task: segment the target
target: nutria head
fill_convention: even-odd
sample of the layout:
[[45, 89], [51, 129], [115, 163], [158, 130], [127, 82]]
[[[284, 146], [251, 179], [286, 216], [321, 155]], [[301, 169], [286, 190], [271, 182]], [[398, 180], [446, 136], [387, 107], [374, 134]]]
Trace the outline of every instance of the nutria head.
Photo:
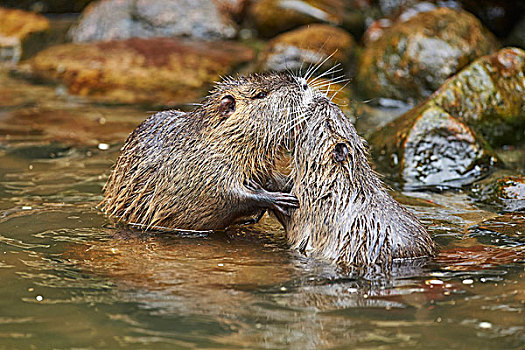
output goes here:
[[365, 266], [390, 264], [395, 258], [413, 258], [433, 255], [434, 245], [428, 234], [416, 218], [389, 195], [369, 164], [367, 144], [356, 132], [351, 122], [338, 107], [324, 97], [315, 97], [310, 104], [307, 113], [308, 124], [296, 142], [292, 178], [294, 182], [293, 192], [297, 197], [300, 204], [298, 209], [294, 210], [289, 218], [278, 215], [286, 230], [288, 239], [292, 246], [310, 255], [348, 266]]
[[294, 130], [303, 122], [302, 118], [304, 109], [318, 92], [307, 84], [306, 80], [302, 78], [283, 73], [267, 73], [240, 76], [235, 79], [229, 77], [217, 84], [206, 98], [203, 104], [192, 113], [198, 118], [204, 118], [206, 132], [202, 134], [207, 138], [211, 148], [234, 157], [245, 167], [243, 172], [247, 175], [252, 176], [256, 175], [262, 165], [266, 166], [274, 160], [278, 152], [285, 148], [289, 149], [295, 134]]

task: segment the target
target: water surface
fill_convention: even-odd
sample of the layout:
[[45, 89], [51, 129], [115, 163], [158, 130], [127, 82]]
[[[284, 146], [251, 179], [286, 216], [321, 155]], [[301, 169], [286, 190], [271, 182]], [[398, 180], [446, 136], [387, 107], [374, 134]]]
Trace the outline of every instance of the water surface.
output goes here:
[[[151, 112], [140, 108], [90, 105], [51, 86], [40, 86], [0, 75], [0, 276], [4, 286], [0, 290], [0, 348], [12, 349], [45, 348], [74, 349], [272, 348], [295, 349], [315, 348], [446, 349], [516, 349], [525, 347], [525, 315], [524, 249], [525, 213], [515, 213], [511, 221], [500, 220], [497, 213], [478, 208], [464, 191], [438, 192], [395, 192], [394, 196], [409, 207], [428, 227], [443, 253], [425, 268], [403, 267], [392, 277], [356, 278], [325, 264], [307, 259], [287, 248], [280, 225], [267, 216], [259, 225], [206, 235], [146, 234], [115, 225], [96, 209], [103, 185], [127, 133]], [[525, 168], [523, 147], [502, 152], [509, 165], [520, 172]], [[480, 224], [491, 219], [497, 224]]]

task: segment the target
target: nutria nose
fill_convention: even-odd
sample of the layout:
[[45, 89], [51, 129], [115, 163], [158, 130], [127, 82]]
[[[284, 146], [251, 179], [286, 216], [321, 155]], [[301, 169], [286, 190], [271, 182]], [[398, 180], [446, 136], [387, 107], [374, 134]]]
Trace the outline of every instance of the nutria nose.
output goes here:
[[303, 82], [301, 88], [302, 86], [302, 89], [306, 91], [308, 89], [308, 85], [307, 82]]

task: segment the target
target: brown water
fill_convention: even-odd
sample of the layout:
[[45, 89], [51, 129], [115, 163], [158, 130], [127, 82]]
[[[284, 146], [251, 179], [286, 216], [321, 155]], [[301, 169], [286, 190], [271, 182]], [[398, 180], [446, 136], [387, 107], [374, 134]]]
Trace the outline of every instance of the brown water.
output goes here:
[[[426, 223], [443, 253], [426, 268], [401, 267], [392, 277], [356, 278], [344, 274], [325, 264], [307, 259], [287, 248], [280, 227], [269, 217], [256, 226], [208, 235], [145, 234], [117, 227], [94, 208], [101, 199], [101, 190], [120, 146], [129, 131], [151, 112], [122, 106], [95, 106], [63, 94], [61, 88], [34, 85], [0, 74], [0, 277], [3, 285], [0, 291], [0, 349], [67, 349], [262, 348], [485, 349], [516, 349], [525, 347], [524, 214], [514, 214], [513, 219], [491, 226], [471, 227], [498, 214], [477, 208], [465, 193], [459, 191], [438, 193], [426, 192], [393, 193]], [[524, 170], [525, 151], [514, 149], [504, 154], [515, 168]]]

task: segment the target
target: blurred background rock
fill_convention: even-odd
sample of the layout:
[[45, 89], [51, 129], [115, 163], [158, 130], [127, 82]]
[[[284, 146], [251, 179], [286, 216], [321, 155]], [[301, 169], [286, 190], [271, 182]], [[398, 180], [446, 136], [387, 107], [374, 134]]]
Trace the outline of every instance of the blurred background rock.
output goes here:
[[[486, 175], [503, 162], [490, 148], [520, 145], [524, 139], [525, 111], [523, 50], [525, 43], [525, 3], [516, 1], [428, 0], [146, 0], [20, 1], [2, 0], [0, 4], [0, 58], [3, 70], [12, 76], [34, 82], [55, 84], [65, 93], [96, 103], [187, 108], [189, 103], [198, 102], [221, 76], [273, 70], [290, 71], [302, 75], [312, 66], [321, 65], [315, 76], [323, 75], [321, 84], [330, 89], [329, 93], [345, 112], [353, 117], [360, 132], [371, 139], [373, 153], [385, 172], [411, 185], [443, 185], [450, 173], [442, 170], [455, 164], [460, 186]], [[451, 138], [460, 140], [465, 147], [437, 148], [444, 131]], [[436, 161], [444, 151], [452, 154], [448, 166]], [[421, 156], [422, 142], [430, 148]], [[515, 48], [502, 49], [511, 43]]]

